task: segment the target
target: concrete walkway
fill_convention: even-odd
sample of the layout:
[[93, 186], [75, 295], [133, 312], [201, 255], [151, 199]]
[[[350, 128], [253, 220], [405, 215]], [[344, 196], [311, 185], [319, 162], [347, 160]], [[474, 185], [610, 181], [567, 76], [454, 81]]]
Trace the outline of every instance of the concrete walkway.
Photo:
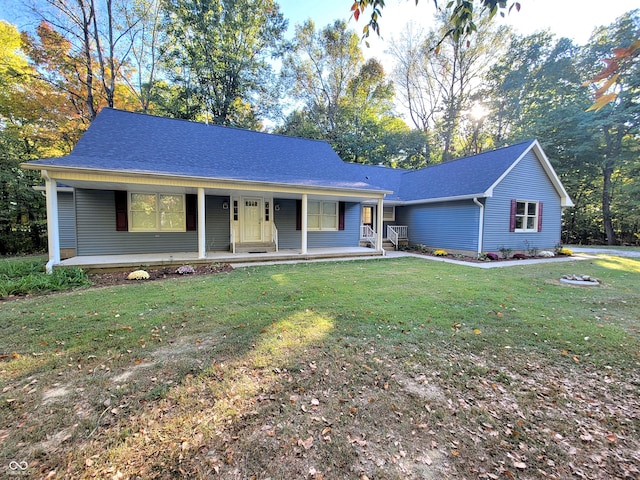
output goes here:
[[281, 264], [311, 263], [316, 262], [339, 261], [368, 260], [379, 260], [408, 257], [418, 258], [427, 261], [441, 262], [485, 269], [511, 267], [553, 262], [557, 263], [591, 259], [594, 255], [584, 254], [574, 255], [569, 257], [559, 258], [542, 258], [522, 260], [516, 260], [493, 262], [472, 262], [455, 259], [438, 257], [408, 252], [396, 251], [389, 251], [382, 257], [341, 257], [307, 260], [290, 260], [261, 262], [241, 263], [232, 263], [235, 268], [266, 265]]
[[516, 260], [493, 262], [472, 262], [455, 259], [438, 257], [407, 252], [397, 251], [387, 251], [384, 257], [342, 257], [307, 260], [295, 260], [275, 261], [244, 263], [236, 263], [232, 264], [237, 268], [262, 265], [304, 263], [336, 261], [371, 260], [379, 260], [408, 257], [418, 258], [427, 261], [441, 262], [484, 269], [501, 268], [547, 263], [558, 263], [585, 260], [596, 258], [599, 255], [607, 255], [636, 258], [640, 258], [640, 251], [621, 250], [592, 247], [579, 247], [567, 246], [574, 252], [573, 256], [560, 258], [540, 258], [521, 260]]
[[610, 248], [586, 247], [580, 247], [568, 246], [567, 248], [571, 249], [575, 253], [582, 253], [596, 255], [600, 254], [616, 256], [635, 258], [640, 258], [640, 251], [633, 250], [629, 250]]

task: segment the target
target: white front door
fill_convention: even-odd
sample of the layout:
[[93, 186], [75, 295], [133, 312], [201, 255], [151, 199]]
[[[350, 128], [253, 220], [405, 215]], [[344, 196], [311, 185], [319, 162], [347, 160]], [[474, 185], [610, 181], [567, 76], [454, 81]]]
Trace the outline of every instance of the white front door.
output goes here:
[[243, 211], [242, 242], [259, 242], [263, 241], [262, 224], [262, 199], [258, 198], [243, 198]]

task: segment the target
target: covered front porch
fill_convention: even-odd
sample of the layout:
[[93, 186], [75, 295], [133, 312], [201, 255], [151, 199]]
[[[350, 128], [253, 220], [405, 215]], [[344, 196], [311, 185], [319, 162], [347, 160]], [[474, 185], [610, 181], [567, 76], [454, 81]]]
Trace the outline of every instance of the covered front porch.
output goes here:
[[[50, 260], [47, 267], [49, 271], [56, 266], [78, 266], [88, 269], [127, 268], [145, 266], [179, 265], [216, 262], [233, 263], [319, 259], [324, 258], [383, 255], [380, 238], [373, 248], [359, 246], [360, 202], [373, 199], [381, 210], [384, 192], [346, 188], [339, 189], [298, 186], [251, 185], [226, 182], [222, 185], [199, 181], [176, 187], [176, 179], [143, 178], [113, 178], [94, 180], [64, 178], [59, 181], [73, 188], [72, 211], [74, 228], [75, 250], [70, 251], [71, 258], [62, 259], [58, 213], [58, 181], [45, 172], [45, 190], [47, 199]], [[162, 199], [169, 199], [179, 206], [175, 212], [160, 210], [157, 206]], [[164, 216], [177, 218], [177, 229], [162, 230]], [[151, 215], [138, 206], [138, 198], [151, 199]], [[156, 221], [151, 227], [137, 221], [148, 217]]]
[[201, 258], [197, 252], [180, 252], [112, 255], [75, 256], [61, 261], [56, 267], [77, 267], [85, 269], [91, 272], [109, 270], [120, 270], [144, 268], [169, 267], [178, 267], [184, 265], [192, 265], [218, 263], [241, 264], [259, 262], [290, 262], [307, 261], [327, 259], [351, 259], [377, 257], [383, 256], [385, 252], [365, 247], [335, 247], [331, 248], [310, 248], [303, 254], [300, 249], [286, 249], [275, 252], [251, 253], [233, 253], [229, 251], [211, 251]]

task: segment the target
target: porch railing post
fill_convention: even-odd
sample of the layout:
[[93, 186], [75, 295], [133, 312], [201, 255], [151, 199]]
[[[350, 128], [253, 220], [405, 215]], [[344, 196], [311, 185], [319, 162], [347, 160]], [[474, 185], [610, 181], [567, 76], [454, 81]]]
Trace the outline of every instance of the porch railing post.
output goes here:
[[377, 227], [376, 231], [377, 235], [376, 242], [376, 250], [380, 252], [384, 252], [383, 247], [383, 198], [379, 198], [377, 206], [377, 217], [376, 219]]
[[307, 215], [308, 203], [307, 194], [302, 194], [301, 207], [301, 254], [307, 254], [307, 234], [308, 222]]
[[206, 238], [205, 217], [206, 219], [205, 210], [205, 195], [204, 188], [199, 187], [197, 191], [198, 210], [198, 223], [197, 227], [198, 235], [198, 257], [202, 259], [206, 258]]
[[58, 213], [57, 180], [51, 178], [46, 170], [42, 170], [42, 175], [45, 179], [46, 210], [47, 216], [48, 245], [49, 259], [46, 265], [46, 272], [51, 274], [54, 266], [61, 263], [60, 248], [59, 225]]

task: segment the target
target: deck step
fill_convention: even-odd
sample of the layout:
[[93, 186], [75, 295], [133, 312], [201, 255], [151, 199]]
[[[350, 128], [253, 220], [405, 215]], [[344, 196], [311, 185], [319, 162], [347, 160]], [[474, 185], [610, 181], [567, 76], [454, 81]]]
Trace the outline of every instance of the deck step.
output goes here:
[[[384, 238], [382, 246], [385, 251], [394, 251], [395, 247], [393, 243], [389, 240]], [[406, 239], [399, 239], [399, 246], [408, 246], [408, 240]], [[366, 247], [370, 246], [369, 242], [365, 240], [361, 240], [360, 242], [360, 246], [365, 247]]]
[[248, 243], [236, 244], [236, 253], [264, 253], [275, 252], [276, 250], [275, 244], [272, 242], [254, 242]]

